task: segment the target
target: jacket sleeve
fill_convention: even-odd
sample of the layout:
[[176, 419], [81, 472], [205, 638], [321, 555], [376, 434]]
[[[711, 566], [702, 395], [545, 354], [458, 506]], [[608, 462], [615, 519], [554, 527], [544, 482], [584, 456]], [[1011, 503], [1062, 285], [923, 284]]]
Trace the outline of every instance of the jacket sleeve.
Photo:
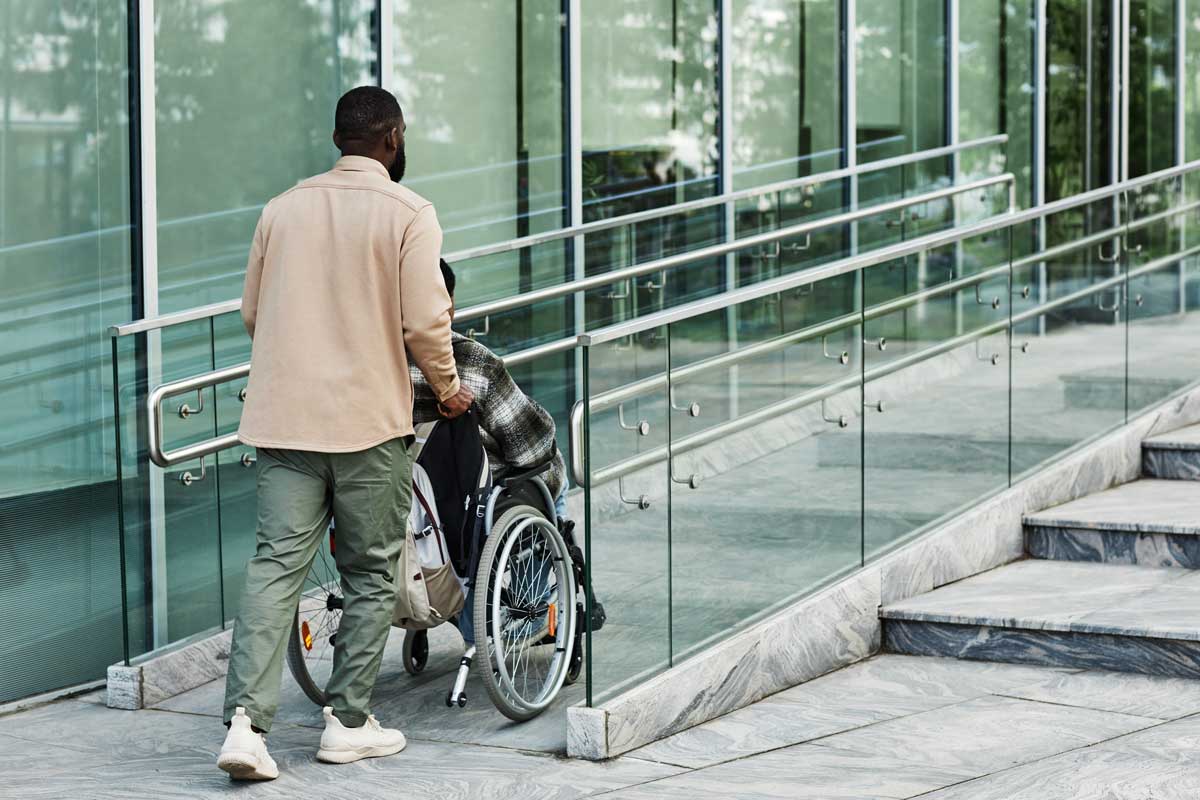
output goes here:
[[262, 276], [265, 249], [263, 229], [263, 219], [260, 214], [253, 238], [247, 265], [241, 308], [241, 316], [247, 332], [253, 340], [257, 320], [259, 293]]
[[518, 469], [531, 467], [552, 457], [556, 451], [555, 423], [552, 416], [538, 403], [521, 391], [501, 361], [493, 356], [495, 363], [489, 370], [489, 379], [486, 395], [479, 403], [482, 426], [492, 437], [500, 448], [505, 464]]
[[400, 279], [402, 330], [403, 341], [413, 361], [428, 381], [438, 401], [446, 400], [460, 390], [451, 341], [451, 302], [439, 268], [442, 234], [433, 206], [427, 205], [421, 209], [406, 230], [401, 250]]

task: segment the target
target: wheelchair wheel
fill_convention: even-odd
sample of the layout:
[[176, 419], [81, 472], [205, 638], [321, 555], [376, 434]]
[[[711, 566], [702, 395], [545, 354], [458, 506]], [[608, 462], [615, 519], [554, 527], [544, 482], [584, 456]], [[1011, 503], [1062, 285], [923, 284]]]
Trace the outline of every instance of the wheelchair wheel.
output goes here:
[[343, 599], [334, 553], [334, 536], [331, 528], [328, 548], [320, 548], [305, 578], [304, 589], [299, 601], [286, 652], [287, 663], [294, 678], [307, 697], [319, 706], [327, 705], [328, 698], [324, 687], [330, 673], [336, 638], [342, 615]]
[[403, 645], [403, 658], [405, 671], [411, 675], [420, 674], [426, 667], [429, 651], [427, 630], [406, 630]]
[[575, 588], [568, 548], [554, 524], [531, 506], [517, 505], [506, 510], [492, 526], [480, 559], [475, 584], [474, 609], [476, 654], [474, 664], [494, 704], [507, 718], [522, 722], [537, 715], [552, 703], [569, 673], [577, 623]]

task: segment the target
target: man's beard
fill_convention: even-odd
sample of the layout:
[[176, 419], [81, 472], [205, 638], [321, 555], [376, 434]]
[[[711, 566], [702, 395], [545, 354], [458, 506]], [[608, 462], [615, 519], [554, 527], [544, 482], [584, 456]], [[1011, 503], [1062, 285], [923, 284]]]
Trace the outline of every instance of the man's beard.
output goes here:
[[402, 143], [392, 164], [388, 169], [389, 175], [393, 182], [399, 183], [405, 174], [406, 162], [405, 150]]

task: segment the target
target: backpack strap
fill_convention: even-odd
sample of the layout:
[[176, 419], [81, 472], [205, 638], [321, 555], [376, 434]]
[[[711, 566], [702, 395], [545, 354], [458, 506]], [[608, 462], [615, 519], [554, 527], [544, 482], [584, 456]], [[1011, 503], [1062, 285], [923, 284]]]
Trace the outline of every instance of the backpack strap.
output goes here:
[[412, 486], [413, 495], [418, 501], [424, 511], [435, 534], [438, 543], [439, 553], [443, 563], [446, 563], [447, 557], [443, 547], [443, 541], [444, 537], [440, 528], [439, 529], [437, 518], [432, 511], [430, 506], [414, 482]]

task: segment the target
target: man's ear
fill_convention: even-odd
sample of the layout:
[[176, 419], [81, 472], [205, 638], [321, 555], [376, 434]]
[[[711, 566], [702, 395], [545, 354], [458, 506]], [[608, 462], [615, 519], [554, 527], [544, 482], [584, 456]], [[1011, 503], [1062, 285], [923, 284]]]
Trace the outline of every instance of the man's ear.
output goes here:
[[338, 131], [335, 129], [332, 134], [332, 140], [336, 147], [341, 151], [341, 137]]
[[398, 128], [393, 127], [386, 135], [385, 140], [386, 148], [390, 151], [398, 151], [400, 148], [400, 134]]

